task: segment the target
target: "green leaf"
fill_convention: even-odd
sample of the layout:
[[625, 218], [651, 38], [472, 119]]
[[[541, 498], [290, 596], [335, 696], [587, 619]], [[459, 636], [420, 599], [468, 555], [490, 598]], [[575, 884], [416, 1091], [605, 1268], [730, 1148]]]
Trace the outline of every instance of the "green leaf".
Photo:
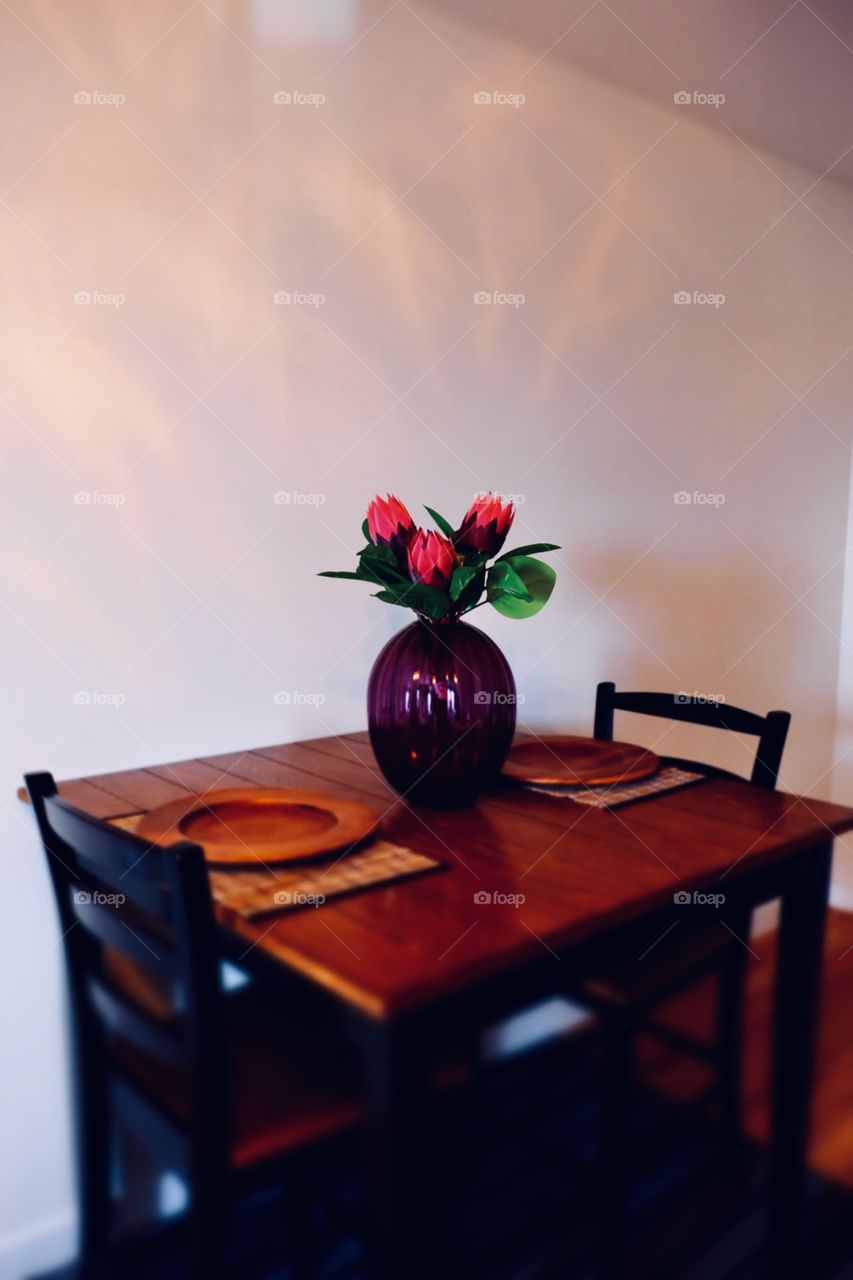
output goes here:
[[408, 580], [394, 570], [386, 567], [378, 567], [376, 570], [370, 569], [365, 571], [370, 575], [370, 580], [379, 584], [397, 590], [403, 590], [410, 584]]
[[453, 601], [458, 601], [462, 593], [470, 584], [477, 575], [479, 571], [476, 566], [459, 566], [453, 570], [450, 585], [450, 596]]
[[541, 543], [535, 543], [522, 546], [505, 553], [497, 559], [500, 561], [510, 559], [515, 556], [525, 556], [539, 553], [552, 551], [560, 549], [559, 545], [555, 544]]
[[442, 619], [450, 608], [449, 596], [444, 591], [421, 584], [416, 584], [412, 593], [406, 595], [406, 602], [420, 612], [435, 620]]
[[482, 565], [467, 565], [457, 567], [452, 576], [450, 587], [450, 594], [457, 607], [457, 613], [463, 613], [474, 607], [482, 594], [486, 579], [486, 571]]
[[358, 554], [360, 559], [367, 559], [381, 562], [396, 566], [397, 560], [395, 553], [388, 547], [371, 543], [368, 543]]
[[405, 607], [409, 607], [406, 597], [406, 592], [402, 586], [398, 584], [385, 584], [381, 592], [377, 593], [378, 597], [390, 603], [400, 604]]
[[421, 583], [410, 583], [407, 588], [390, 586], [377, 593], [376, 597], [388, 603], [413, 609], [435, 620], [442, 618], [450, 609], [450, 602], [446, 593]]
[[449, 539], [453, 539], [455, 534], [455, 530], [451, 524], [435, 510], [425, 504], [425, 509], [439, 528]]
[[499, 593], [517, 597], [529, 603], [533, 598], [529, 592], [524, 581], [508, 561], [499, 561], [494, 564], [488, 574], [488, 585], [489, 599], [495, 593]]
[[489, 603], [499, 612], [509, 617], [517, 618], [524, 615], [514, 611], [517, 607], [524, 607], [525, 603], [516, 596], [499, 589], [493, 589], [488, 594], [487, 598]]
[[390, 588], [374, 593], [374, 597], [387, 603], [397, 605], [404, 607], [410, 607], [407, 603], [399, 594], [396, 590]]
[[[544, 607], [551, 595], [556, 578], [554, 570], [545, 562], [524, 556], [512, 556], [509, 565], [522, 582], [530, 598], [525, 600], [500, 588], [493, 593], [491, 589], [491, 573], [490, 578], [489, 600], [498, 611], [505, 616], [514, 619], [530, 617]], [[498, 568], [498, 563], [492, 569]]]
[[464, 590], [460, 596], [460, 603], [467, 607], [469, 607], [477, 601], [485, 588], [487, 571], [485, 564], [476, 566], [476, 575]]
[[363, 548], [359, 555], [359, 565], [361, 570], [370, 576], [372, 580], [384, 583], [411, 583], [408, 574], [402, 572], [394, 553], [388, 548], [371, 545]]
[[359, 567], [356, 571], [325, 571], [317, 575], [333, 578], [364, 581], [376, 585], [382, 586], [389, 585], [396, 586], [405, 581], [400, 576], [381, 566], [373, 567], [368, 565]]
[[361, 527], [362, 533], [366, 541], [371, 542], [372, 540], [370, 536], [369, 525], [367, 519], [365, 518], [362, 523]]
[[322, 571], [317, 575], [331, 578], [361, 580], [372, 580], [363, 573], [358, 571]]

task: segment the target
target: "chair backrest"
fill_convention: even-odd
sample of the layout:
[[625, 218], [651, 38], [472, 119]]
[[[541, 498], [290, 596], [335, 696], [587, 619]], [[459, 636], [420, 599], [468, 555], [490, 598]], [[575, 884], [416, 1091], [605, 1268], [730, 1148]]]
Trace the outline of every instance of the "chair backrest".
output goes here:
[[[222, 1160], [227, 1147], [225, 1035], [211, 900], [202, 850], [186, 841], [162, 848], [77, 809], [60, 797], [50, 773], [35, 773], [25, 778], [44, 846], [59, 913], [69, 984], [77, 1100], [78, 1138], [88, 1150], [103, 1143], [107, 1125], [107, 1087], [113, 1075], [122, 1074], [121, 1056], [113, 1053], [115, 1045], [143, 1057], [173, 1078], [179, 1077], [187, 1104], [183, 1126], [191, 1160]], [[157, 982], [171, 1006], [157, 1015], [128, 983], [114, 981], [112, 961], [119, 957]], [[157, 1109], [157, 1098], [147, 1097], [147, 1104]]]
[[595, 738], [609, 740], [613, 738], [614, 711], [619, 710], [722, 729], [759, 738], [750, 780], [753, 784], [770, 789], [775, 788], [791, 717], [788, 711], [774, 710], [762, 716], [716, 700], [703, 701], [682, 694], [643, 692], [617, 692], [614, 682], [601, 682], [597, 687], [593, 734]]

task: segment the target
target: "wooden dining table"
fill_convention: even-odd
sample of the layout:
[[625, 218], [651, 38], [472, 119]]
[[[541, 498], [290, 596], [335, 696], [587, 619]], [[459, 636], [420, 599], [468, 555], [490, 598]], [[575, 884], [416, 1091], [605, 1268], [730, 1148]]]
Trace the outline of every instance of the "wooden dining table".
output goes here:
[[[310, 788], [372, 803], [381, 812], [384, 837], [439, 861], [441, 870], [327, 901], [323, 906], [248, 919], [216, 904], [223, 951], [246, 969], [311, 984], [332, 1001], [364, 1059], [371, 1157], [369, 1188], [386, 1273], [397, 1277], [429, 1270], [427, 1241], [440, 1249], [443, 1217], [436, 1217], [436, 1162], [427, 1156], [424, 1098], [429, 1086], [427, 1065], [438, 1042], [474, 1039], [482, 1028], [557, 991], [618, 948], [635, 947], [639, 966], [665, 931], [711, 912], [723, 928], [746, 908], [779, 897], [782, 902], [775, 998], [768, 1271], [771, 1276], [798, 1275], [808, 1122], [824, 927], [833, 837], [853, 828], [853, 809], [717, 777], [614, 810], [597, 809], [502, 784], [466, 808], [445, 811], [415, 807], [392, 791], [378, 769], [366, 734], [359, 732], [186, 760], [59, 782], [62, 796], [103, 820], [146, 811], [184, 795], [239, 785]], [[723, 903], [702, 907], [701, 896], [723, 894]]]

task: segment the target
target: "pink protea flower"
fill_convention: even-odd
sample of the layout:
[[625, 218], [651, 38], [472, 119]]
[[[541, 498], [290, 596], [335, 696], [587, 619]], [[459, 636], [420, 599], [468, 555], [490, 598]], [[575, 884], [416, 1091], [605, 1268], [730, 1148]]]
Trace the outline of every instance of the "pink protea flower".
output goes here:
[[436, 532], [417, 529], [412, 537], [408, 547], [408, 562], [411, 575], [414, 581], [443, 590], [447, 589], [456, 562], [456, 558], [453, 546], [447, 538]]
[[512, 502], [505, 502], [490, 492], [476, 499], [464, 517], [455, 539], [455, 546], [461, 553], [472, 552], [493, 556], [501, 549], [513, 521], [515, 512]]
[[411, 537], [415, 530], [414, 521], [403, 503], [393, 495], [388, 494], [384, 500], [378, 494], [368, 506], [367, 520], [370, 537], [374, 544], [391, 548], [402, 562], [406, 563], [406, 550]]

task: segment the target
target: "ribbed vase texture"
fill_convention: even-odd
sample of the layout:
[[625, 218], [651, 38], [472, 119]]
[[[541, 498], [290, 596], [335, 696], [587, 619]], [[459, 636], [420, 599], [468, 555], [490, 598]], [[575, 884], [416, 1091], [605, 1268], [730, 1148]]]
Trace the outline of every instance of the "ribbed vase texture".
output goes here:
[[395, 635], [380, 652], [372, 669], [368, 686], [368, 718], [370, 737], [379, 765], [394, 788], [413, 803], [450, 808], [470, 801], [498, 777], [513, 737], [516, 715], [515, 683], [509, 666], [499, 647], [486, 635], [466, 622], [430, 623], [419, 620]]

